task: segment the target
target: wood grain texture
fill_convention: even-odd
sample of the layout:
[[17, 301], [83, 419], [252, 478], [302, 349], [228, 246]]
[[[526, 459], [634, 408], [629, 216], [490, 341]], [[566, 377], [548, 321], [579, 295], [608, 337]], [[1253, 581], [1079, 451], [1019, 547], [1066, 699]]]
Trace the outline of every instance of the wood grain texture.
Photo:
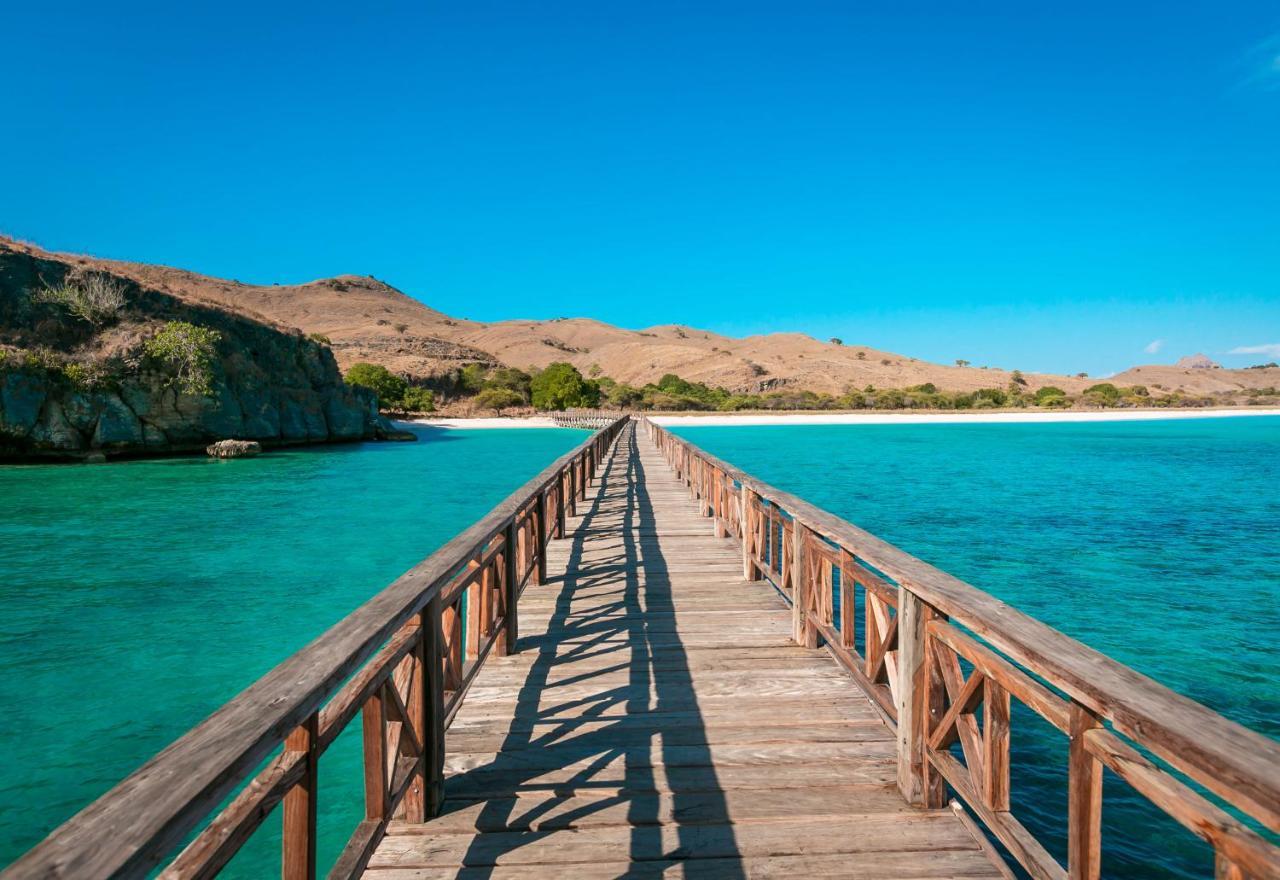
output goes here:
[[674, 454], [719, 468], [727, 477], [747, 487], [758, 497], [801, 519], [807, 528], [889, 576], [945, 616], [955, 620], [1024, 667], [1031, 669], [1082, 705], [1230, 803], [1258, 819], [1273, 831], [1280, 832], [1280, 742], [1259, 734], [1170, 689], [842, 519], [795, 496], [762, 481], [653, 425], [649, 429], [665, 443], [677, 447]]
[[422, 824], [394, 822], [369, 863], [369, 877], [502, 876], [508, 865], [522, 876], [771, 876], [784, 865], [837, 877], [866, 866], [865, 876], [1002, 876], [954, 812], [913, 808], [897, 793], [895, 736], [851, 679], [822, 651], [792, 642], [792, 613], [771, 583], [751, 577], [740, 546], [715, 534], [740, 530], [749, 517], [728, 512], [741, 500], [713, 468], [690, 468], [679, 478], [646, 439], [629, 433], [597, 465], [590, 491], [566, 521], [566, 540], [549, 544], [547, 583], [522, 595], [520, 653], [493, 659], [480, 671], [446, 736], [445, 801], [440, 817]]

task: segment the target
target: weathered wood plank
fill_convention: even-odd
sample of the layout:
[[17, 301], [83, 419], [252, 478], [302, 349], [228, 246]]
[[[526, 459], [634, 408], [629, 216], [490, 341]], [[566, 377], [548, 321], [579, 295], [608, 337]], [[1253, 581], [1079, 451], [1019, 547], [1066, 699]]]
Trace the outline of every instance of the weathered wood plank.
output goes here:
[[[653, 449], [625, 437], [597, 469], [590, 491], [566, 521], [566, 539], [550, 545], [545, 587], [527, 590], [521, 599], [521, 655], [496, 659], [481, 671], [447, 734], [446, 801], [442, 817], [421, 825], [394, 823], [372, 860], [369, 877], [393, 869], [464, 876], [471, 866], [501, 873], [509, 862], [536, 877], [540, 865], [569, 864], [573, 876], [592, 876], [593, 862], [617, 866], [618, 857], [633, 859], [607, 876], [665, 874], [684, 858], [728, 872], [750, 861], [752, 871], [769, 871], [772, 859], [814, 859], [818, 875], [837, 866], [820, 863], [830, 849], [839, 850], [844, 866], [859, 861], [895, 876], [999, 876], [963, 823], [951, 812], [913, 810], [896, 791], [896, 742], [875, 708], [825, 653], [792, 642], [792, 612], [770, 582], [749, 580], [740, 549], [716, 535], [705, 514], [714, 507], [720, 532], [738, 528], [713, 473], [692, 473], [693, 487], [705, 500], [695, 503]], [[861, 830], [845, 839], [821, 830], [828, 822], [853, 824]], [[829, 602], [817, 595], [813, 606], [829, 616]]]

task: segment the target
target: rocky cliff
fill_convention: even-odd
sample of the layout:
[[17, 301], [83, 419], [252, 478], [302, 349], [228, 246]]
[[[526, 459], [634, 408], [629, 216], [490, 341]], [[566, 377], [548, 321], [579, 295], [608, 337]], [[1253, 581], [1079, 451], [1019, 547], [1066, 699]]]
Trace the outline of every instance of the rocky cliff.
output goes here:
[[[213, 441], [229, 438], [257, 440], [266, 446], [371, 439], [388, 435], [394, 430], [377, 412], [376, 400], [364, 389], [345, 385], [329, 346], [303, 336], [300, 331], [255, 320], [211, 304], [190, 301], [69, 258], [0, 243], [0, 459], [71, 458], [168, 454], [200, 450]], [[94, 287], [108, 293], [91, 309], [75, 299]]]

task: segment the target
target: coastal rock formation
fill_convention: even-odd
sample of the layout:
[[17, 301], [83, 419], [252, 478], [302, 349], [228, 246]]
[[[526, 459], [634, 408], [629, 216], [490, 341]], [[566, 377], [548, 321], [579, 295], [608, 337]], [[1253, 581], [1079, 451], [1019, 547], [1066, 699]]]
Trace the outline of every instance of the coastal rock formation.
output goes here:
[[[369, 390], [344, 384], [331, 348], [294, 329], [272, 325], [218, 306], [165, 293], [118, 276], [105, 276], [97, 266], [87, 269], [68, 259], [0, 242], [0, 459], [83, 458], [100, 452], [113, 456], [155, 455], [199, 451], [212, 442], [231, 437], [272, 445], [380, 439], [398, 432], [378, 411], [376, 399]], [[147, 348], [167, 326], [209, 332], [201, 385]], [[123, 293], [123, 302], [112, 313], [85, 318], [49, 297], [47, 291], [105, 277]]]
[[249, 441], [228, 439], [219, 441], [206, 447], [206, 452], [210, 457], [226, 459], [258, 456], [262, 451], [261, 444], [256, 441]]
[[1178, 368], [1189, 369], [1221, 369], [1221, 365], [1215, 362], [1202, 353], [1198, 353], [1193, 355], [1180, 358], [1174, 366]]

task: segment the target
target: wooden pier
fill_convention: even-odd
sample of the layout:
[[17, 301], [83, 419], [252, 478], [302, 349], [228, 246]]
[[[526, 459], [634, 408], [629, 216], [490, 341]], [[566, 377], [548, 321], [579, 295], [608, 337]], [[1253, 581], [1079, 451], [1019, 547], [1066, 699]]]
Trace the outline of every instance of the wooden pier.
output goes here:
[[[283, 821], [281, 876], [294, 880], [316, 876], [317, 783], [323, 751], [357, 715], [363, 731], [365, 814], [329, 876], [399, 880], [444, 878], [783, 877], [1012, 877], [1005, 856], [1036, 878], [1099, 878], [1104, 766], [1214, 848], [1205, 874], [1226, 878], [1280, 878], [1280, 855], [1268, 836], [1280, 832], [1280, 747], [845, 522], [720, 461], [645, 420], [615, 419], [476, 523], [58, 829], [3, 874], [6, 878], [126, 876], [204, 877], [216, 874], [270, 814]], [[1063, 733], [1069, 770], [1066, 859], [1053, 857], [1009, 809], [1011, 706], [1016, 699]]]

